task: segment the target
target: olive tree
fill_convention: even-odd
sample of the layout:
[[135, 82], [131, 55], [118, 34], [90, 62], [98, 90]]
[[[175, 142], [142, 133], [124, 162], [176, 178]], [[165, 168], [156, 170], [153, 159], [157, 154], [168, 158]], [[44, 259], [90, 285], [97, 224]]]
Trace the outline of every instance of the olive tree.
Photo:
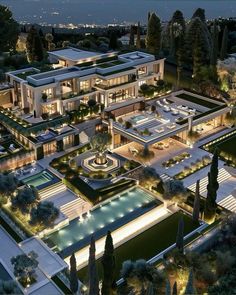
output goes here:
[[31, 283], [36, 280], [36, 268], [38, 267], [38, 263], [37, 259], [38, 255], [33, 251], [31, 251], [28, 255], [24, 254], [21, 254], [11, 258], [11, 264], [13, 265], [14, 269], [14, 274], [16, 277], [21, 283], [24, 286]]
[[107, 133], [99, 133], [95, 135], [91, 138], [90, 144], [92, 149], [97, 152], [102, 154], [103, 153], [106, 151], [109, 144], [111, 140], [111, 135]]
[[185, 201], [188, 195], [188, 191], [187, 190], [184, 186], [183, 182], [179, 180], [167, 180], [167, 181], [163, 183], [163, 187], [164, 191], [163, 198], [166, 200], [172, 201], [176, 203], [181, 203]]
[[16, 209], [18, 209], [23, 213], [29, 213], [32, 208], [37, 205], [40, 199], [38, 192], [34, 187], [26, 187], [20, 190], [19, 190], [15, 198], [12, 198], [12, 207]]
[[50, 227], [54, 225], [54, 221], [58, 218], [59, 214], [59, 209], [55, 207], [53, 203], [48, 201], [46, 201], [38, 203], [37, 207], [33, 208], [30, 213], [31, 217], [30, 222], [32, 225], [42, 225], [46, 227]]
[[159, 175], [154, 168], [150, 167], [146, 167], [142, 170], [142, 174], [140, 176], [139, 182], [141, 186], [145, 187], [149, 189], [157, 185], [160, 181], [160, 177]]

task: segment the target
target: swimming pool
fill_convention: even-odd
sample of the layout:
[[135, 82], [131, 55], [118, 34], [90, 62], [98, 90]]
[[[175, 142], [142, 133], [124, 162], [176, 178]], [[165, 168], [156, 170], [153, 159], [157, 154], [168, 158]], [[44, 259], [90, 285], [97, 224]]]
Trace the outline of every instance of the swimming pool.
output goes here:
[[139, 115], [131, 117], [131, 122], [132, 120], [133, 124], [137, 124], [144, 121], [148, 120], [148, 118], [146, 116], [142, 115]]
[[22, 182], [25, 184], [33, 186], [39, 189], [51, 183], [54, 183], [60, 181], [52, 174], [48, 172], [50, 171], [45, 170], [41, 172], [23, 179]]
[[48, 245], [55, 248], [64, 257], [69, 256], [71, 252], [78, 250], [89, 244], [91, 236], [92, 234], [97, 239], [105, 235], [109, 229], [112, 231], [127, 223], [148, 211], [155, 206], [159, 205], [162, 203], [157, 203], [155, 197], [138, 187], [134, 188], [117, 196], [107, 203], [90, 212], [90, 216], [86, 215], [83, 220], [77, 219], [71, 221], [69, 225], [56, 232], [53, 233], [46, 238], [45, 241]]

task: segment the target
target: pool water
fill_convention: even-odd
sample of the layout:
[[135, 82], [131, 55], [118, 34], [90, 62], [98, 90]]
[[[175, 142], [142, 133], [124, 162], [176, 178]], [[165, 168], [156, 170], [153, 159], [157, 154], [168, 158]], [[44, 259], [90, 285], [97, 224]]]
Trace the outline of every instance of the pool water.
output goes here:
[[[56, 246], [58, 251], [61, 251], [79, 242], [78, 248], [82, 248], [89, 243], [91, 235], [94, 234], [96, 239], [106, 234], [108, 229], [113, 230], [112, 224], [116, 224], [116, 228], [121, 226], [136, 218], [135, 212], [139, 211], [139, 215], [141, 215], [148, 210], [148, 204], [152, 204], [156, 200], [153, 196], [141, 189], [136, 187], [119, 195], [106, 204], [91, 211], [90, 216], [86, 215], [83, 220], [77, 219], [71, 221], [69, 225], [56, 232], [49, 235], [45, 241], [49, 244]], [[101, 235], [98, 236], [100, 231]]]
[[139, 115], [131, 117], [132, 122], [136, 124], [140, 121], [147, 119], [147, 117], [143, 115]]
[[48, 184], [54, 180], [55, 179], [53, 175], [47, 171], [43, 171], [41, 172], [36, 174], [32, 176], [27, 177], [22, 180], [25, 184], [33, 186], [37, 188], [41, 187], [43, 185]]

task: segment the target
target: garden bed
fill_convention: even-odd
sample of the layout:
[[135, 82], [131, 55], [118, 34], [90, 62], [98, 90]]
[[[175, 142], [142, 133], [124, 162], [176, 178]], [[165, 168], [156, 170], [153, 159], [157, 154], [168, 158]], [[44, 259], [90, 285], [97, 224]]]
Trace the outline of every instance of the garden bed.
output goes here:
[[214, 153], [215, 149], [218, 148], [220, 158], [228, 164], [234, 167], [236, 167], [236, 133], [235, 131], [233, 132], [223, 136], [222, 139], [220, 138], [211, 142], [210, 142], [202, 147], [204, 149], [212, 153]]
[[181, 154], [169, 159], [166, 161], [162, 163], [162, 166], [166, 168], [167, 170], [170, 167], [172, 167], [177, 164], [179, 164], [179, 163], [184, 161], [186, 159], [190, 158], [191, 156], [189, 153], [185, 152], [183, 153], [181, 153]]
[[175, 96], [178, 98], [180, 98], [187, 101], [200, 105], [207, 108], [211, 109], [215, 108], [219, 106], [219, 104], [217, 104], [212, 101], [202, 99], [196, 96], [184, 93], [180, 94]]
[[199, 159], [194, 162], [190, 163], [190, 165], [189, 166], [185, 166], [183, 170], [179, 173], [174, 176], [175, 179], [180, 180], [181, 180], [189, 176], [206, 167], [209, 165], [210, 165], [211, 161], [210, 157], [207, 156], [203, 156], [201, 160]]
[[14, 229], [0, 216], [0, 224], [13, 239], [18, 243], [22, 242], [22, 239]]

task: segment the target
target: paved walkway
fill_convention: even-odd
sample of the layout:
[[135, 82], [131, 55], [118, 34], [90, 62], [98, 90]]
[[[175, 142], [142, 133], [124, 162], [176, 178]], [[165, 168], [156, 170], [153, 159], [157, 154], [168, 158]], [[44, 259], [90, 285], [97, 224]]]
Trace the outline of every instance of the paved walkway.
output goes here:
[[37, 161], [37, 162], [41, 167], [45, 169], [49, 166], [50, 162], [54, 159], [62, 156], [68, 153], [78, 149], [80, 147], [81, 147], [85, 145], [83, 142], [83, 144], [69, 148], [65, 151], [59, 152], [57, 152], [49, 156], [46, 156], [42, 159]]

